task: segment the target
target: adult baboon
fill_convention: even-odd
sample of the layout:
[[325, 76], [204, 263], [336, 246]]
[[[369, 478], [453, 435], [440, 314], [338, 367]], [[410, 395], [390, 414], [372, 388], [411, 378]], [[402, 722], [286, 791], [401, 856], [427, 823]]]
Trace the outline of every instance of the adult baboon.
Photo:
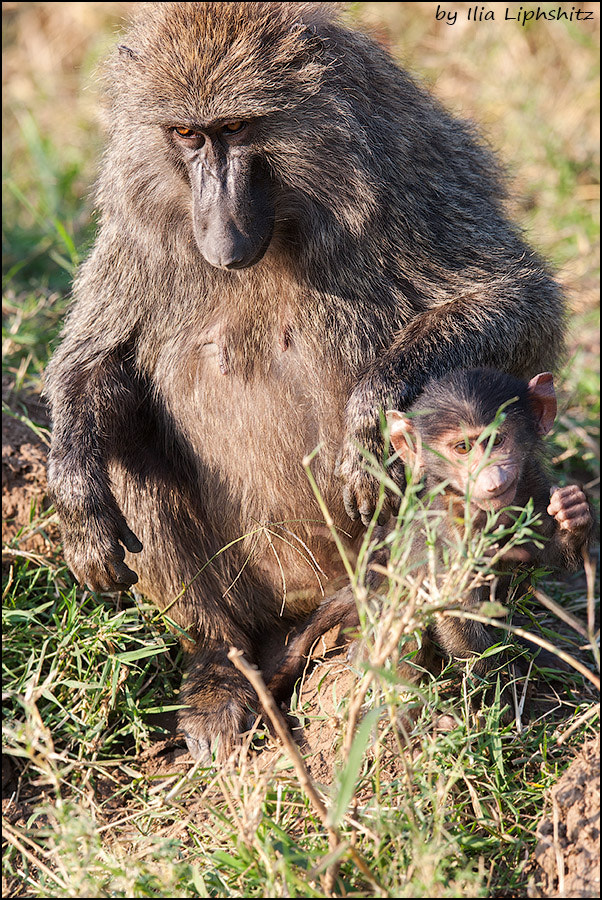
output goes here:
[[[341, 24], [331, 3], [147, 3], [111, 60], [107, 74], [109, 143], [98, 189], [100, 225], [97, 241], [75, 284], [75, 302], [46, 381], [55, 425], [48, 480], [62, 523], [66, 558], [79, 579], [95, 589], [123, 589], [137, 582], [140, 590], [198, 636], [183, 695], [189, 706], [181, 718], [192, 753], [205, 753], [212, 739], [221, 734], [223, 746], [244, 727], [254, 696], [225, 656], [231, 643], [256, 660], [264, 636], [281, 617], [294, 622], [316, 606], [324, 589], [330, 591], [343, 570], [300, 462], [317, 445], [313, 474], [334, 521], [352, 547], [374, 508], [379, 487], [363, 471], [357, 443], [379, 450], [381, 408], [406, 409], [429, 378], [461, 366], [490, 365], [522, 376], [554, 367], [562, 341], [562, 300], [546, 269], [504, 215], [502, 184], [492, 157], [467, 125], [451, 117], [369, 38]], [[342, 430], [348, 439], [337, 465]]]

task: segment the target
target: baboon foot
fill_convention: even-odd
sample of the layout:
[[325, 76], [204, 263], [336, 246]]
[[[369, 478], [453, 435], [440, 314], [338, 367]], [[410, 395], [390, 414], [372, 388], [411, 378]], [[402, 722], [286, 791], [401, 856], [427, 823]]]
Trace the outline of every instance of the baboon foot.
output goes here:
[[187, 705], [178, 712], [178, 724], [184, 734], [190, 754], [197, 760], [201, 759], [210, 764], [213, 753], [221, 764], [226, 761], [236, 746], [240, 744], [241, 735], [251, 729], [257, 717], [259, 702], [252, 688], [243, 676], [219, 655], [201, 653], [194, 659], [182, 688], [181, 697]]
[[248, 699], [231, 695], [225, 701], [210, 708], [189, 707], [181, 711], [178, 717], [179, 728], [183, 731], [189, 753], [196, 760], [204, 760], [207, 764], [211, 763], [214, 752], [218, 762], [225, 762], [239, 743], [243, 733], [251, 730], [258, 715], [250, 706]]

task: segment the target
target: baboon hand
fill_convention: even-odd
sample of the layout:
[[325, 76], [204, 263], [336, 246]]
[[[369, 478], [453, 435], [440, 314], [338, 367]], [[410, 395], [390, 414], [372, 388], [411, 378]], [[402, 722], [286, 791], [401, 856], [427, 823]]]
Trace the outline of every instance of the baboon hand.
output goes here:
[[84, 527], [64, 535], [64, 552], [65, 558], [80, 584], [85, 584], [94, 591], [106, 591], [127, 590], [138, 581], [138, 576], [124, 562], [125, 548], [134, 553], [142, 551], [142, 544], [128, 527], [120, 514], [118, 520], [97, 519], [88, 521]]
[[[369, 471], [370, 457], [379, 465], [383, 460], [384, 445], [383, 428], [385, 424], [384, 409], [406, 409], [414, 397], [408, 386], [400, 377], [378, 371], [373, 371], [358, 382], [352, 393], [347, 406], [347, 431], [337, 465], [337, 471], [343, 482], [343, 501], [348, 515], [354, 520], [360, 518], [365, 526], [370, 523], [378, 507], [378, 525], [384, 525], [398, 506], [397, 496], [385, 495], [380, 479]], [[405, 470], [403, 462], [391, 450], [390, 458], [387, 462], [387, 472], [391, 481], [400, 486], [405, 483]]]
[[111, 493], [96, 483], [96, 490], [94, 494], [89, 493], [75, 501], [76, 491], [69, 480], [54, 477], [51, 484], [50, 494], [61, 519], [65, 559], [78, 581], [95, 591], [107, 591], [126, 590], [138, 581], [138, 576], [124, 562], [126, 548], [130, 553], [138, 553], [143, 549], [142, 544], [128, 526]]
[[353, 521], [360, 518], [365, 526], [369, 525], [380, 502], [381, 506], [378, 518], [378, 524], [382, 525], [387, 522], [391, 514], [391, 504], [388, 498], [380, 499], [381, 491], [381, 485], [377, 478], [366, 469], [366, 463], [357, 445], [362, 441], [350, 441], [346, 442], [340, 455], [337, 466], [337, 471], [343, 482], [343, 500], [346, 512]]
[[593, 525], [593, 519], [590, 507], [585, 494], [578, 485], [569, 485], [562, 488], [552, 489], [550, 502], [547, 511], [556, 521], [560, 529], [575, 534], [580, 534], [588, 530]]

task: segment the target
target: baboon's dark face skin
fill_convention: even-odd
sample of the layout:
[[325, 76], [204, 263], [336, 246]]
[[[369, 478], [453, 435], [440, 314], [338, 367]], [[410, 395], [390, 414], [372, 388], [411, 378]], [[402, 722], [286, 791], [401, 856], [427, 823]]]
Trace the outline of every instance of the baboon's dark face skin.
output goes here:
[[243, 269], [254, 265], [262, 258], [270, 243], [274, 225], [274, 211], [273, 194], [266, 163], [252, 148], [253, 124], [249, 122], [236, 121], [198, 126], [176, 126], [169, 131], [188, 173], [192, 194], [193, 230], [198, 247], [205, 260], [213, 267], [227, 269]]

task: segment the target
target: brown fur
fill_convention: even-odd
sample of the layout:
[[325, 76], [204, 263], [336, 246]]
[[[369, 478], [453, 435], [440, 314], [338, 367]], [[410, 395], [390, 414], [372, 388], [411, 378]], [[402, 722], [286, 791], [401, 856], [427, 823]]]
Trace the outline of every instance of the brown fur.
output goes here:
[[[468, 125], [452, 118], [371, 40], [339, 23], [334, 4], [250, 3], [145, 3], [107, 69], [109, 143], [98, 187], [100, 230], [93, 250], [79, 272], [63, 340], [49, 367], [47, 385], [55, 425], [48, 480], [63, 527], [65, 556], [78, 577], [96, 589], [138, 588], [195, 635], [198, 643], [183, 695], [189, 707], [180, 718], [194, 753], [203, 753], [217, 735], [227, 743], [246, 722], [252, 697], [223, 655], [232, 643], [257, 662], [266, 631], [303, 617], [336, 587], [343, 569], [303, 470], [302, 459], [320, 445], [311, 467], [329, 511], [352, 551], [362, 534], [358, 514], [366, 521], [373, 511], [378, 487], [363, 471], [355, 440], [380, 453], [379, 413], [386, 407], [406, 408], [430, 377], [460, 366], [491, 364], [519, 374], [553, 367], [562, 345], [562, 303], [557, 287], [504, 215], [502, 182], [495, 161]], [[242, 138], [223, 129], [242, 120], [246, 128]], [[191, 130], [192, 138], [177, 136], [177, 127]]]
[[[392, 447], [409, 467], [423, 477], [422, 496], [434, 495], [429, 507], [430, 529], [435, 527], [433, 516], [437, 518], [437, 547], [453, 547], [462, 542], [467, 494], [470, 498], [472, 532], [484, 529], [488, 512], [498, 512], [497, 525], [510, 527], [514, 518], [512, 511], [499, 512], [507, 507], [524, 508], [530, 499], [542, 521], [537, 531], [544, 539], [543, 547], [531, 542], [510, 548], [496, 565], [500, 577], [495, 598], [505, 602], [510, 584], [509, 574], [521, 563], [570, 569], [577, 567], [592, 535], [594, 515], [583, 492], [574, 485], [552, 491], [543, 463], [542, 436], [551, 430], [557, 408], [551, 376], [547, 373], [533, 378], [529, 384], [500, 372], [482, 369], [456, 372], [430, 383], [410, 411], [410, 417], [393, 410], [387, 413]], [[289, 639], [285, 652], [270, 672], [269, 688], [278, 699], [285, 699], [291, 692], [318, 638], [337, 624], [351, 636], [360, 624], [354, 593], [349, 588], [323, 603]], [[431, 669], [440, 660], [432, 645], [433, 638], [448, 657], [455, 659], [475, 659], [474, 668], [483, 677], [492, 661], [478, 658], [493, 642], [493, 633], [481, 623], [465, 619], [440, 616], [424, 637], [419, 652], [414, 653], [413, 665], [403, 664], [403, 676], [413, 681], [422, 669]], [[418, 568], [427, 556], [425, 534], [416, 528], [411, 548], [414, 578], [426, 577], [429, 573]], [[462, 607], [472, 611], [489, 598], [490, 584], [486, 583], [462, 597]], [[505, 418], [496, 433], [496, 445], [478, 439], [482, 431], [494, 422], [499, 408], [505, 408]], [[367, 587], [376, 588], [380, 578], [371, 571]], [[454, 444], [466, 451], [468, 439], [473, 445], [469, 453], [455, 453]], [[498, 502], [494, 487], [506, 489]], [[385, 539], [382, 528], [376, 543]]]

